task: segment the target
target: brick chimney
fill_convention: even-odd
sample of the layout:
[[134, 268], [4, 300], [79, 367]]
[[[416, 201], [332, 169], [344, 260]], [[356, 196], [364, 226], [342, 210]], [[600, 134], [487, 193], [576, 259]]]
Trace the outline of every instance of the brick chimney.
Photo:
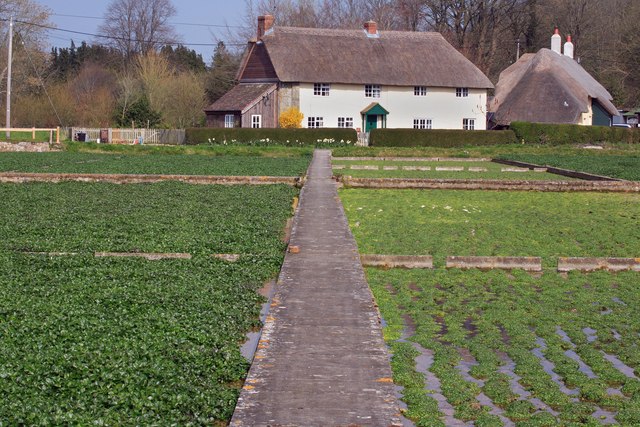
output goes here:
[[274, 16], [270, 15], [258, 16], [257, 39], [259, 40], [270, 30], [272, 29], [274, 21]]
[[364, 27], [365, 31], [369, 37], [374, 37], [378, 36], [377, 23], [374, 21], [368, 21], [364, 23]]

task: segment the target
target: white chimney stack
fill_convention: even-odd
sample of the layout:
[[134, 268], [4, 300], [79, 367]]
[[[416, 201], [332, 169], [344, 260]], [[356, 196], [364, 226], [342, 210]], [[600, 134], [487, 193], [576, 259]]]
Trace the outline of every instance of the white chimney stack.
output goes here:
[[551, 38], [551, 50], [559, 54], [563, 54], [561, 52], [561, 44], [562, 42], [558, 27], [555, 27], [554, 35]]
[[574, 46], [572, 42], [571, 35], [569, 35], [568, 34], [566, 43], [564, 45], [564, 55], [573, 59], [574, 57]]

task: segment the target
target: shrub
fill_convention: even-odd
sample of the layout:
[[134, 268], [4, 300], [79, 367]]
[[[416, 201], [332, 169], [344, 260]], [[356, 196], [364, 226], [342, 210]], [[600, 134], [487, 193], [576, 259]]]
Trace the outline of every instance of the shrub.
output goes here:
[[640, 143], [640, 130], [613, 127], [599, 126], [586, 126], [567, 124], [555, 124], [520, 122], [512, 122], [510, 127], [514, 132], [519, 142], [529, 144], [549, 144], [553, 145], [572, 144], [624, 143], [635, 144]]
[[515, 135], [512, 131], [477, 131], [455, 130], [427, 130], [405, 129], [375, 129], [371, 131], [370, 140], [370, 145], [384, 147], [417, 147], [421, 146], [436, 147], [455, 147], [489, 145], [507, 144], [517, 142]]
[[305, 115], [296, 107], [290, 107], [282, 112], [280, 115], [279, 122], [280, 127], [288, 129], [301, 128], [302, 121]]
[[275, 145], [298, 146], [306, 145], [317, 146], [340, 146], [355, 145], [358, 137], [354, 129], [323, 128], [319, 129], [282, 129], [262, 128], [258, 129], [248, 128], [191, 128], [186, 130], [186, 144], [206, 144], [233, 145]]

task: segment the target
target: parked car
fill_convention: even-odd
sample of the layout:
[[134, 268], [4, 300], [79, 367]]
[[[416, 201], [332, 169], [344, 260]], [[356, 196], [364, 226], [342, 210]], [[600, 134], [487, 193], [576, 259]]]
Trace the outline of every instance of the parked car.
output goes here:
[[633, 127], [629, 124], [621, 123], [615, 123], [611, 125], [613, 126], [612, 127], [632, 128]]

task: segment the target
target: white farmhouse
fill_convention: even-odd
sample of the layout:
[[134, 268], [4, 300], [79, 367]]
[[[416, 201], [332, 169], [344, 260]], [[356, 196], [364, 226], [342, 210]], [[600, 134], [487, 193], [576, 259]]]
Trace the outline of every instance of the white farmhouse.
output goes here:
[[278, 27], [273, 25], [274, 18], [268, 15], [259, 17], [257, 39], [250, 41], [237, 77], [239, 84], [205, 110], [209, 127], [277, 127], [279, 114], [290, 107], [296, 107], [304, 114], [303, 127], [353, 128], [365, 132], [378, 128], [454, 129], [486, 130], [487, 91], [494, 86], [483, 73], [444, 39], [440, 33], [424, 32], [377, 31], [376, 22], [366, 22], [363, 30], [345, 30]]

